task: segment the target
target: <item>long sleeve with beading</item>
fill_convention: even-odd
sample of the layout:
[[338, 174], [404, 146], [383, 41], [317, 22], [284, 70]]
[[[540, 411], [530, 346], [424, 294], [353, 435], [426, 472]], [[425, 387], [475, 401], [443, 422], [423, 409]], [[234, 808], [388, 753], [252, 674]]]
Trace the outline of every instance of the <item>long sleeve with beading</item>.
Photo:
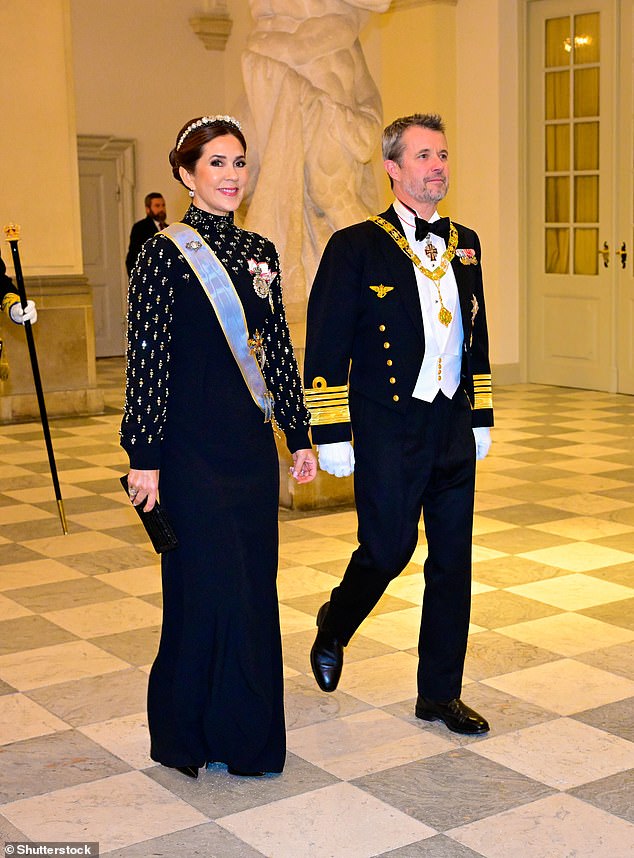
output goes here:
[[166, 249], [159, 240], [153, 239], [143, 247], [131, 276], [128, 297], [126, 391], [124, 413], [121, 429], [121, 443], [129, 455], [132, 468], [151, 469], [160, 468], [160, 444], [167, 413], [169, 393], [170, 332], [172, 320], [174, 290], [170, 277], [171, 259], [163, 259]]
[[269, 391], [273, 394], [275, 401], [274, 414], [276, 422], [284, 432], [289, 450], [293, 452], [298, 449], [309, 447], [308, 432], [310, 417], [304, 401], [303, 388], [286, 319], [278, 254], [273, 245], [268, 242], [271, 255], [271, 268], [278, 273], [271, 285], [273, 312], [266, 320], [263, 327], [266, 359], [262, 369]]

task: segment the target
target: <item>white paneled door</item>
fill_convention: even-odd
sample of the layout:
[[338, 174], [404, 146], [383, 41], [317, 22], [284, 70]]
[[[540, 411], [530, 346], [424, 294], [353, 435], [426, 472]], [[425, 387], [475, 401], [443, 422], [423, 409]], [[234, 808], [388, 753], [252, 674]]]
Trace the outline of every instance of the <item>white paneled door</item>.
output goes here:
[[80, 135], [78, 139], [78, 159], [84, 272], [92, 287], [96, 349], [97, 357], [122, 355], [125, 350], [127, 278], [124, 262], [133, 215], [134, 189], [134, 144], [132, 140], [98, 136]]
[[528, 3], [528, 218], [527, 222], [528, 304], [528, 365], [530, 381], [634, 394], [634, 292], [632, 244], [634, 238], [632, 57], [633, 0], [534, 0]]

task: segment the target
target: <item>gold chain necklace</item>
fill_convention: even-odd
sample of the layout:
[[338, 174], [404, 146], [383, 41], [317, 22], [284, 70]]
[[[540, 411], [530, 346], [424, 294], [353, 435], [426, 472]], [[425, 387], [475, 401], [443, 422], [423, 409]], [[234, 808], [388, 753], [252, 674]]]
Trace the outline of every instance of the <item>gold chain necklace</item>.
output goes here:
[[458, 234], [454, 225], [450, 221], [449, 234], [449, 243], [437, 268], [431, 271], [425, 268], [420, 259], [412, 249], [406, 237], [399, 232], [394, 226], [378, 215], [367, 218], [384, 230], [395, 242], [398, 246], [424, 275], [433, 282], [436, 287], [441, 308], [438, 314], [439, 321], [447, 328], [453, 319], [452, 314], [444, 305], [440, 288], [439, 281], [445, 274], [454, 257], [458, 241]]

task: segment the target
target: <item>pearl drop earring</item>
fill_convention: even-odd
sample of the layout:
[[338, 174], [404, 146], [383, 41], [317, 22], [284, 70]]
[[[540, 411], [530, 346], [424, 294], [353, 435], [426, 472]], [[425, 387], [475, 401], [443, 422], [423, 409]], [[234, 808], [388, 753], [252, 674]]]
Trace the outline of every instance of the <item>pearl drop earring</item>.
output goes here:
[[190, 197], [193, 198], [195, 195], [195, 191], [191, 189], [190, 188], [188, 192]]

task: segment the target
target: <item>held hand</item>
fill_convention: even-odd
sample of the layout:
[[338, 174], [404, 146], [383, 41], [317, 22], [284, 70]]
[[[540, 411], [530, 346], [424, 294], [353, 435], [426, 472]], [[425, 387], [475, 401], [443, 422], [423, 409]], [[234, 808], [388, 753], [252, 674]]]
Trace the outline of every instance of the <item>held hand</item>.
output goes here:
[[301, 449], [293, 453], [293, 465], [289, 470], [290, 473], [299, 484], [307, 483], [313, 480], [317, 472], [317, 461], [312, 449]]
[[483, 460], [487, 455], [491, 445], [491, 436], [489, 427], [473, 427], [473, 431], [476, 447], [476, 460]]
[[147, 497], [147, 503], [145, 504], [144, 511], [149, 512], [154, 506], [156, 502], [158, 490], [159, 470], [144, 470], [130, 469], [128, 476], [128, 485], [130, 500], [136, 506], [142, 504]]
[[319, 459], [319, 465], [321, 469], [337, 477], [346, 477], [353, 473], [355, 464], [354, 451], [351, 442], [346, 441], [319, 445], [317, 448]]
[[9, 312], [10, 318], [17, 324], [24, 324], [27, 320], [33, 325], [37, 320], [37, 310], [35, 304], [32, 300], [27, 300], [26, 308], [22, 308], [21, 303], [17, 302], [11, 305]]

